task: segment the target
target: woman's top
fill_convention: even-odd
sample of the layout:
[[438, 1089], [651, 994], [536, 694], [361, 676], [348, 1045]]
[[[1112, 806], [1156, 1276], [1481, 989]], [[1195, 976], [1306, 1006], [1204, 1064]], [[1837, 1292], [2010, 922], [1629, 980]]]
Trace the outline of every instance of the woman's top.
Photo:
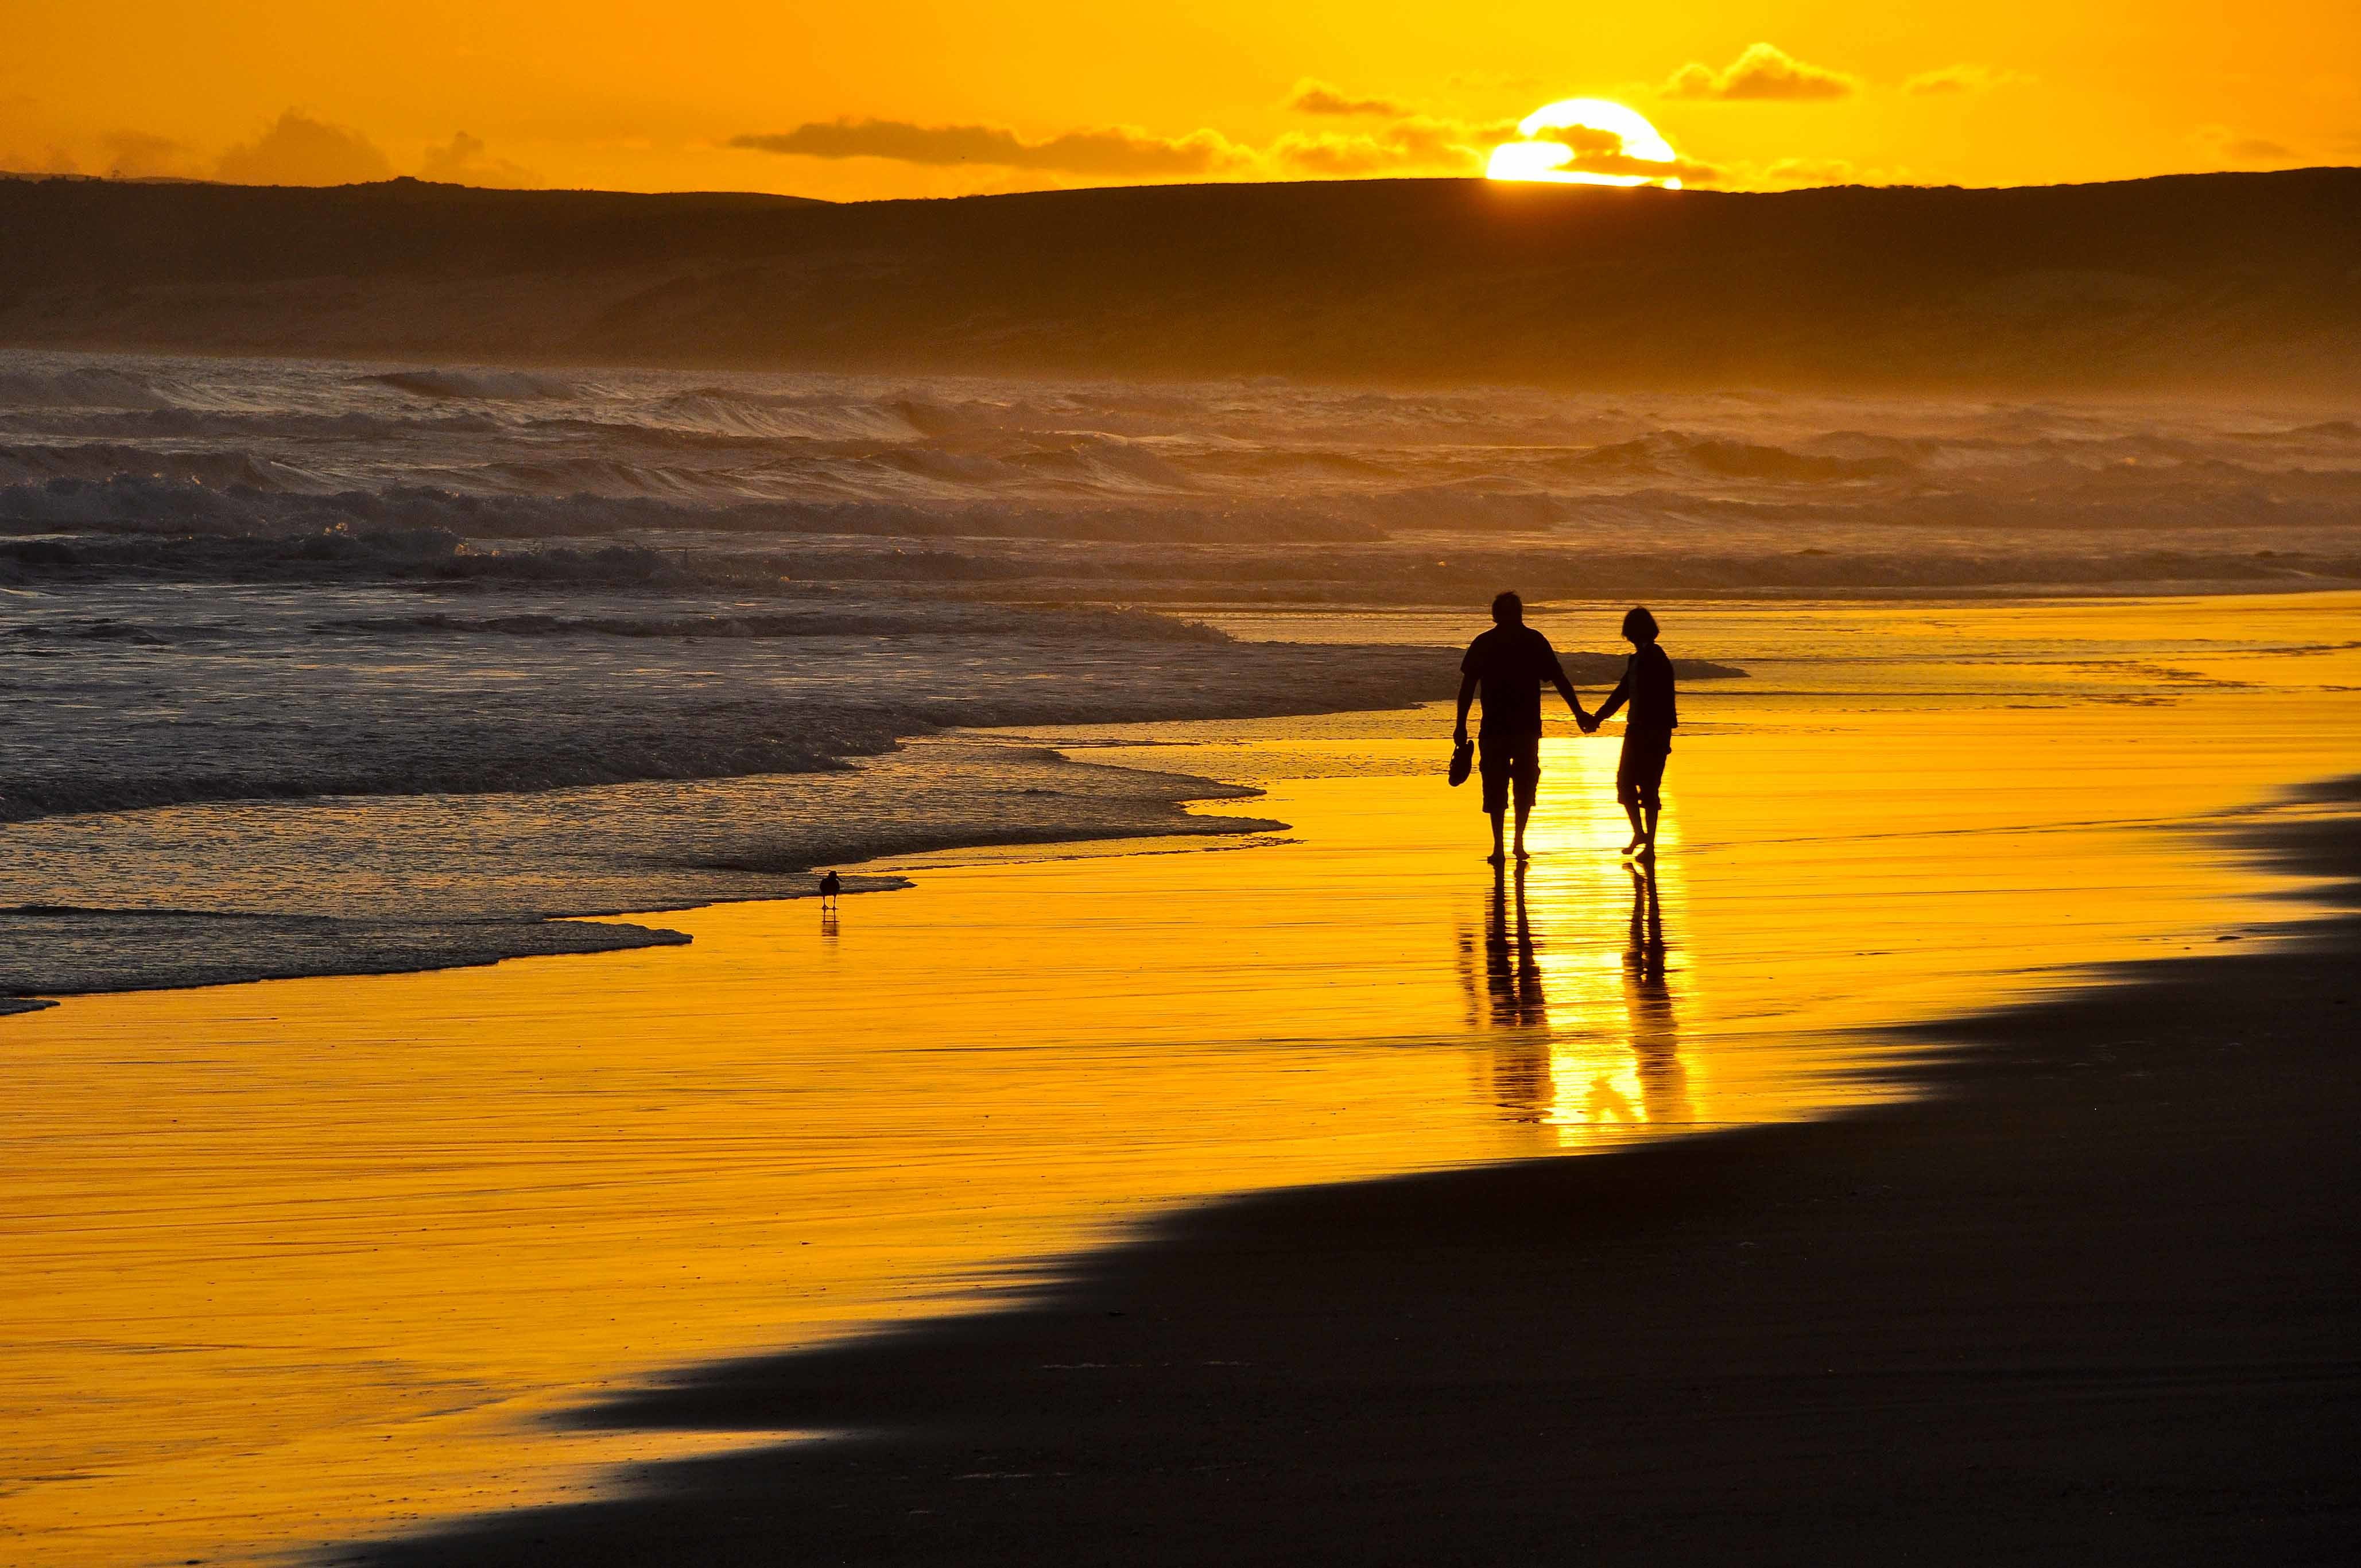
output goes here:
[[1678, 724], [1673, 664], [1659, 644], [1649, 642], [1639, 647], [1630, 658], [1622, 679], [1597, 711], [1597, 718], [1603, 721], [1629, 702], [1630, 710], [1626, 719], [1626, 736], [1660, 737], [1667, 740]]

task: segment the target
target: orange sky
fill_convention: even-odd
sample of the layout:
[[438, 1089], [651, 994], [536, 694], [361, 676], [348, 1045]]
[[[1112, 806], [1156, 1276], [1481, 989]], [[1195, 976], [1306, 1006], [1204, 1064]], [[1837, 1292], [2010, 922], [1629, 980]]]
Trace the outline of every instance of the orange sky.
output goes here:
[[1476, 172], [1503, 125], [1555, 98], [1605, 96], [1639, 109], [1711, 183], [1756, 189], [1851, 180], [2006, 184], [2115, 178], [2179, 170], [2361, 162], [2361, 6], [2351, 0], [1997, 0], [1935, 14], [1863, 0], [1698, 0], [1681, 7], [1602, 8], [1504, 0], [1482, 8], [1366, 0], [1213, 0], [1161, 9], [1052, 0], [890, 0], [828, 6], [775, 0], [671, 0], [670, 4], [228, 0], [10, 0], [0, 62], [0, 169], [173, 174], [313, 184], [407, 172], [485, 184], [776, 191], [844, 199], [1188, 179]]

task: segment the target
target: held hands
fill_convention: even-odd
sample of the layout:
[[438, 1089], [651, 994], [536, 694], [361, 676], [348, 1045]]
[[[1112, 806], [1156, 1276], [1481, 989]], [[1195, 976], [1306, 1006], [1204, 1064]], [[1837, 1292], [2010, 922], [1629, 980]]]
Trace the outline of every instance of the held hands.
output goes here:
[[1596, 732], [1599, 727], [1599, 719], [1592, 714], [1576, 707], [1575, 711], [1575, 716], [1579, 728], [1584, 734], [1588, 735]]

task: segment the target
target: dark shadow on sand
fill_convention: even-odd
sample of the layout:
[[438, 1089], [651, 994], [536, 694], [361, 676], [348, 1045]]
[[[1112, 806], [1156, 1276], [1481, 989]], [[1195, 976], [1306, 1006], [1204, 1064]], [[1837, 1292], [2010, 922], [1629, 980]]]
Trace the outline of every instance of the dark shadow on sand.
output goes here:
[[[330, 1554], [368, 1564], [1789, 1562], [2334, 1562], [2361, 1535], [2350, 1453], [2361, 1451], [2361, 1301], [2354, 1247], [2361, 1077], [2351, 1070], [2361, 918], [2348, 912], [2297, 944], [2139, 966], [2118, 986], [1921, 1035], [1934, 1048], [1902, 1069], [1928, 1096], [1817, 1123], [1728, 1132], [1618, 1153], [1246, 1197], [1172, 1214], [1134, 1242], [1071, 1259], [1061, 1278], [1011, 1310], [895, 1327], [839, 1346], [699, 1368], [588, 1412], [595, 1426], [846, 1432], [831, 1439], [646, 1468], [632, 1493]], [[2258, 841], [2311, 869], [2361, 879], [2361, 819], [2265, 821]], [[1634, 1008], [1648, 1008], [1644, 899]]]

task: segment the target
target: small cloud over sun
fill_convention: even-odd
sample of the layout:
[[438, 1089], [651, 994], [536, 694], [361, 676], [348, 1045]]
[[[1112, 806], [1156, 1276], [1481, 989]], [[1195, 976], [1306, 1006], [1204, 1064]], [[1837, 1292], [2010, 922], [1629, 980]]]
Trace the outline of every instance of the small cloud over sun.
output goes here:
[[1680, 159], [1669, 143], [1645, 117], [1625, 105], [1603, 99], [1577, 98], [1554, 103], [1535, 111], [1518, 125], [1520, 140], [1501, 144], [1493, 150], [1487, 170], [1488, 179], [1624, 186], [1655, 185], [1680, 190], [1686, 179], [1709, 178], [1712, 170]]

